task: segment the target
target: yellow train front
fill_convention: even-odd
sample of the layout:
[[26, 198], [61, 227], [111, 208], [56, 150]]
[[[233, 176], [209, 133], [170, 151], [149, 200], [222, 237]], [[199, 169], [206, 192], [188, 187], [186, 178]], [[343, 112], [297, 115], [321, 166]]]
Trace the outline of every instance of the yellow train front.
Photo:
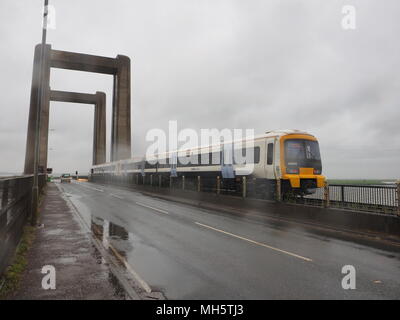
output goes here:
[[324, 187], [325, 183], [325, 178], [322, 174], [322, 164], [318, 140], [313, 135], [303, 132], [294, 132], [292, 133], [287, 133], [280, 136], [280, 175], [282, 186], [282, 190], [283, 194], [305, 195], [314, 193], [316, 189]]

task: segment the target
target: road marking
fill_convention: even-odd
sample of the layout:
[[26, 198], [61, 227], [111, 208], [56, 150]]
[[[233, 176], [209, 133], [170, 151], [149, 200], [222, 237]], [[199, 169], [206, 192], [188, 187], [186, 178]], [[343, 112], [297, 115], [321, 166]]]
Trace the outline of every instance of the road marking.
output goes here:
[[149, 208], [156, 211], [166, 214], [170, 214], [168, 212], [161, 209], [155, 208], [138, 202], [135, 202], [136, 204], [144, 207]]
[[110, 196], [123, 200], [124, 200], [124, 197], [116, 195], [117, 194], [110, 194]]
[[262, 243], [237, 235], [233, 234], [229, 232], [225, 231], [197, 222], [195, 222], [195, 224], [227, 235], [249, 242], [272, 250], [282, 253], [301, 259], [308, 262], [312, 262], [312, 259], [305, 257], [283, 250]]
[[151, 293], [152, 291], [150, 287], [139, 275], [132, 267], [123, 256], [121, 256], [117, 250], [111, 245], [109, 243], [109, 248], [113, 251], [114, 255], [124, 264], [126, 268], [132, 275], [140, 284], [147, 293]]
[[79, 185], [85, 188], [101, 192], [104, 192], [104, 190], [102, 189], [92, 187], [86, 186], [82, 184]]

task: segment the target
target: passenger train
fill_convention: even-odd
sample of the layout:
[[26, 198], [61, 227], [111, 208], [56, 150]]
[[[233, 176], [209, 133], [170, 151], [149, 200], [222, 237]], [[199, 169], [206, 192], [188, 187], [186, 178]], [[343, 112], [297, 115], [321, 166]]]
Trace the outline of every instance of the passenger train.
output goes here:
[[[282, 195], [294, 194], [302, 196], [314, 193], [316, 189], [324, 186], [325, 178], [322, 174], [322, 167], [318, 140], [312, 135], [306, 132], [297, 130], [277, 130], [267, 132], [262, 135], [249, 139], [195, 148], [185, 150], [173, 151], [148, 157], [127, 159], [93, 166], [91, 170], [91, 178], [102, 177], [119, 177], [134, 181], [134, 177], [142, 179], [147, 176], [158, 176], [165, 181], [171, 177], [180, 177], [185, 176], [186, 181], [195, 181], [200, 177], [202, 185], [207, 188], [207, 184], [214, 184], [218, 176], [225, 185], [232, 189], [239, 188], [244, 175], [251, 191], [264, 198], [270, 198], [274, 196], [278, 186], [280, 186]], [[232, 148], [232, 161], [225, 161], [227, 153], [226, 148]], [[236, 154], [240, 154], [246, 159], [245, 163], [236, 161]], [[245, 148], [236, 149], [237, 145], [246, 146]], [[251, 154], [250, 161], [245, 155]]]

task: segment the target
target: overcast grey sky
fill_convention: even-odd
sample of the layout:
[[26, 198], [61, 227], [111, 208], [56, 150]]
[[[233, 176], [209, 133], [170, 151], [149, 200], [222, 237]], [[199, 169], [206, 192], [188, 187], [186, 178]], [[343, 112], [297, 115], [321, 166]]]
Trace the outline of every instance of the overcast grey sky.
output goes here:
[[[259, 135], [267, 130], [288, 128], [303, 129], [315, 134], [320, 142], [324, 171], [329, 178], [400, 178], [400, 130], [399, 126], [400, 76], [399, 14], [400, 4], [398, 0], [328, 0], [118, 0], [112, 1], [90, 0], [49, 0], [56, 10], [56, 30], [49, 30], [48, 41], [55, 49], [114, 57], [118, 54], [129, 55], [132, 61], [132, 140], [134, 155], [145, 153], [145, 133], [154, 127], [167, 129], [169, 120], [178, 120], [179, 128], [254, 128]], [[0, 126], [0, 172], [22, 172], [24, 159], [34, 44], [40, 42], [42, 0], [0, 0], [0, 33], [1, 37], [0, 66], [1, 107]], [[57, 171], [88, 171], [91, 161], [93, 121], [93, 107], [53, 102], [51, 106], [49, 165]], [[92, 93], [103, 90], [107, 95], [108, 130], [110, 123], [112, 80], [110, 76], [52, 69], [51, 82], [52, 89]], [[354, 5], [357, 11], [356, 30], [342, 30], [342, 8], [345, 4]]]

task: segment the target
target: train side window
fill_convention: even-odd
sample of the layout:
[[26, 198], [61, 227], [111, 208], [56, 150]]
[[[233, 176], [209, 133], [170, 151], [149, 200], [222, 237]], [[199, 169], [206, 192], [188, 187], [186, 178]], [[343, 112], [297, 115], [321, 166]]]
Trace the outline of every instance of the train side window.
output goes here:
[[[253, 147], [255, 148], [250, 148], [246, 149], [244, 154], [246, 158], [246, 164], [256, 164], [260, 162], [260, 147]], [[253, 158], [251, 162], [250, 159], [247, 159], [247, 155], [249, 155], [252, 154], [253, 156]]]
[[[258, 164], [260, 161], [260, 147], [255, 147], [253, 148], [234, 149], [234, 164]], [[253, 156], [253, 158], [251, 159], [247, 159], [248, 154]]]
[[274, 144], [272, 143], [268, 143], [267, 152], [267, 165], [272, 165], [273, 163], [273, 154]]
[[257, 164], [260, 162], [260, 147], [255, 147], [254, 150], [254, 163]]
[[216, 152], [210, 153], [210, 164], [213, 165], [221, 165], [221, 152], [219, 151], [220, 152]]

